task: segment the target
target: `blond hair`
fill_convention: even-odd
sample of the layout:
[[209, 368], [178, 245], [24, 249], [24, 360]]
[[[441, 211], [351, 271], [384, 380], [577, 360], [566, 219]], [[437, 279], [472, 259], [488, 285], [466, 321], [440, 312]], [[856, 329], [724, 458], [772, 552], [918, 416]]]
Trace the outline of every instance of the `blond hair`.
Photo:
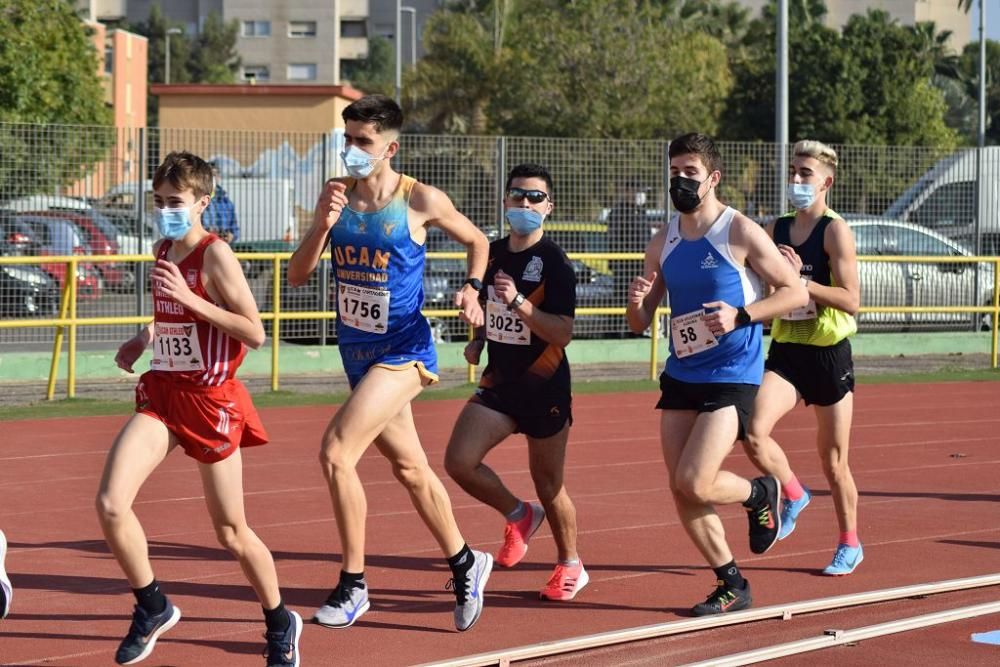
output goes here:
[[793, 155], [796, 157], [809, 157], [815, 159], [829, 167], [834, 174], [838, 165], [838, 157], [836, 151], [829, 146], [819, 141], [813, 140], [801, 140], [796, 143], [793, 148]]

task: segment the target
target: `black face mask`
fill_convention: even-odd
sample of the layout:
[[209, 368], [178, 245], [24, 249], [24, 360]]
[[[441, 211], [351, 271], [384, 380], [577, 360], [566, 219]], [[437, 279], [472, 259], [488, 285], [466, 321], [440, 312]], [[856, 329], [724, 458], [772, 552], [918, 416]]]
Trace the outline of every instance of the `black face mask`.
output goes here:
[[701, 204], [701, 198], [698, 191], [702, 183], [696, 180], [677, 175], [671, 178], [669, 193], [675, 209], [682, 213], [689, 213], [695, 210]]

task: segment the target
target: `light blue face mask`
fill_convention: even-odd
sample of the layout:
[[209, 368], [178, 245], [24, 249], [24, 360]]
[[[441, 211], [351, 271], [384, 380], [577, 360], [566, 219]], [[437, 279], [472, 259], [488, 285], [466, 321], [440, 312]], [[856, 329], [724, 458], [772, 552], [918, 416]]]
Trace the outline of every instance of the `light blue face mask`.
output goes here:
[[544, 217], [541, 213], [532, 209], [524, 208], [508, 208], [505, 212], [505, 217], [512, 230], [519, 234], [526, 235], [541, 227]]
[[800, 184], [788, 184], [787, 189], [786, 196], [795, 209], [806, 209], [814, 203], [816, 199], [815, 185], [804, 183]]
[[190, 231], [192, 224], [190, 212], [191, 207], [183, 207], [179, 208], [160, 208], [156, 209], [156, 224], [161, 235], [167, 239], [178, 240], [182, 238]]
[[342, 160], [348, 173], [348, 175], [356, 179], [362, 179], [367, 177], [373, 172], [378, 161], [383, 159], [385, 151], [383, 151], [383, 156], [375, 157], [362, 150], [355, 145], [351, 145], [339, 154]]

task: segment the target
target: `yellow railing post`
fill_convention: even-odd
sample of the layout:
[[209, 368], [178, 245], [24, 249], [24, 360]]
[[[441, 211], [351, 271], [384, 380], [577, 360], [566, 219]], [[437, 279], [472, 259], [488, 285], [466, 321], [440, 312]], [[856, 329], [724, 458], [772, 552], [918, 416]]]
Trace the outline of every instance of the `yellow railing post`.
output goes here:
[[[65, 327], [57, 324], [55, 334], [46, 397], [49, 401], [54, 400], [55, 390], [58, 372], [58, 362], [64, 337], [64, 333]], [[71, 298], [70, 291], [72, 283], [68, 280], [64, 283], [61, 295], [59, 317], [60, 320], [65, 320], [69, 311]]]
[[[273, 261], [272, 290], [272, 309], [274, 317], [272, 331], [271, 376], [271, 391], [279, 391], [279, 376], [280, 316], [281, 309], [280, 304], [281, 270], [281, 260], [279, 256], [274, 256]], [[325, 327], [325, 321], [321, 321], [321, 325]]]
[[1000, 337], [1000, 260], [995, 259], [993, 270], [993, 283], [992, 306], [993, 310], [992, 314], [991, 349], [991, 369], [998, 369], [998, 337]]
[[78, 279], [78, 259], [72, 259], [68, 262], [66, 280], [70, 286], [70, 313], [71, 319], [70, 324], [68, 358], [67, 391], [67, 398], [75, 398], [76, 371], [77, 313]]
[[651, 335], [650, 354], [650, 380], [654, 381], [657, 380], [658, 359], [659, 318], [660, 316], [660, 309], [656, 307], [651, 324], [650, 331]]

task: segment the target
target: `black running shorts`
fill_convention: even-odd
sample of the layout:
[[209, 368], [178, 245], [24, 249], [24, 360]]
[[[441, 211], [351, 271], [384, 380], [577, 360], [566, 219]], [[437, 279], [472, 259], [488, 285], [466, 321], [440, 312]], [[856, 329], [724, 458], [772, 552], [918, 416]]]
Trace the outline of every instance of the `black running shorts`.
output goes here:
[[766, 370], [776, 373], [793, 385], [807, 405], [829, 406], [838, 403], [848, 393], [854, 390], [855, 382], [852, 353], [849, 340], [845, 339], [834, 345], [826, 347], [792, 343], [783, 343], [772, 341], [765, 365]]
[[655, 407], [662, 410], [693, 410], [699, 413], [713, 412], [721, 408], [732, 406], [736, 408], [739, 424], [737, 439], [744, 440], [752, 411], [753, 405], [759, 386], [751, 384], [733, 383], [688, 383], [677, 380], [664, 373], [660, 377], [661, 396]]

